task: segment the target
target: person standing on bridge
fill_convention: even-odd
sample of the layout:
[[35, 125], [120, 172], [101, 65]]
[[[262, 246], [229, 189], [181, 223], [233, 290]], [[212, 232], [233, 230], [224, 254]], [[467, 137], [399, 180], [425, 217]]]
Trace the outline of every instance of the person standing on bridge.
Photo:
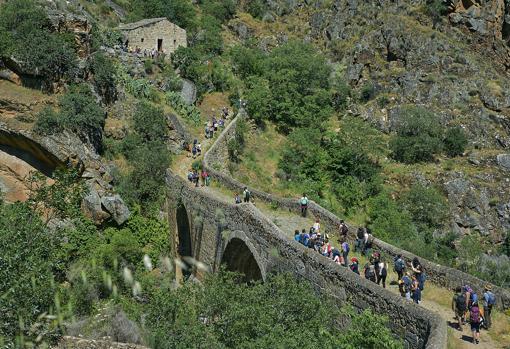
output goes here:
[[251, 198], [251, 193], [248, 189], [247, 187], [244, 187], [243, 193], [243, 197], [244, 203], [249, 203]]
[[491, 285], [487, 284], [485, 287], [485, 291], [483, 295], [484, 320], [485, 328], [488, 330], [491, 326], [491, 314], [493, 306], [496, 304], [496, 298], [493, 292], [492, 293], [492, 289]]
[[309, 200], [307, 197], [306, 193], [304, 193], [300, 200], [301, 212], [302, 217], [306, 217], [307, 213], [307, 211]]

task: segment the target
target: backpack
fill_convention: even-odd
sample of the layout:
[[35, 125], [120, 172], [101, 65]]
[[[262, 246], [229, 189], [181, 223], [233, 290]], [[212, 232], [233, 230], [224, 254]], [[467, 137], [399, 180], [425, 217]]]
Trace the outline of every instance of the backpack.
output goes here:
[[395, 261], [394, 270], [397, 272], [401, 272], [405, 269], [405, 265], [404, 261], [400, 258], [399, 258]]
[[488, 297], [488, 302], [487, 300], [488, 305], [493, 306], [491, 305], [495, 305], [496, 301], [496, 297], [495, 297], [494, 293], [493, 293], [489, 291], [488, 293], [487, 291]]
[[470, 302], [471, 304], [476, 302], [478, 301], [478, 297], [477, 293], [473, 292], [472, 292], [470, 296]]
[[342, 245], [342, 247], [344, 251], [344, 252], [349, 253], [350, 251], [350, 247], [348, 243], [346, 242], [345, 241]]
[[349, 230], [346, 224], [344, 222], [341, 226], [340, 232], [342, 233], [340, 234], [347, 235]]
[[460, 293], [462, 294], [458, 294], [455, 299], [456, 309], [463, 312], [466, 310], [466, 298], [464, 293]]
[[406, 293], [410, 292], [411, 288], [411, 284], [412, 282], [410, 278], [406, 276], [405, 275], [402, 279], [403, 283], [403, 288], [405, 293]]
[[476, 307], [472, 307], [470, 314], [470, 322], [475, 324], [480, 322], [480, 312], [479, 308], [475, 306]]
[[247, 189], [244, 193], [244, 198], [249, 199], [250, 199], [251, 195], [251, 192], [248, 190]]
[[370, 265], [369, 267], [365, 269], [365, 278], [371, 280], [375, 280], [376, 275], [375, 274], [375, 269], [373, 265]]

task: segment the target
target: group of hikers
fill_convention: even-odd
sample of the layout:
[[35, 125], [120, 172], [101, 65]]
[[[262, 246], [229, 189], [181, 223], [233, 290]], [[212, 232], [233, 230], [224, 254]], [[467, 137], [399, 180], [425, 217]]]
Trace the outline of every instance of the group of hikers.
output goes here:
[[229, 110], [227, 107], [223, 107], [220, 113], [220, 117], [217, 119], [213, 116], [210, 121], [205, 123], [205, 137], [206, 139], [213, 138], [215, 133], [216, 132], [220, 129], [221, 129], [226, 125], [226, 121], [228, 118], [230, 114]]
[[492, 309], [496, 303], [496, 297], [492, 290], [491, 285], [487, 284], [484, 289], [483, 298], [479, 299], [478, 294], [468, 285], [458, 286], [452, 300], [452, 309], [455, 313], [456, 320], [458, 321], [458, 330], [461, 331], [464, 324], [469, 323], [471, 328], [473, 343], [478, 344], [480, 339], [480, 330], [482, 327], [488, 330], [491, 326], [491, 317]]
[[199, 187], [199, 185], [200, 181], [202, 186], [209, 186], [211, 178], [208, 172], [204, 169], [201, 170], [199, 175], [198, 170], [194, 169], [189, 169], [187, 176], [188, 181], [189, 181], [196, 186], [194, 187]]

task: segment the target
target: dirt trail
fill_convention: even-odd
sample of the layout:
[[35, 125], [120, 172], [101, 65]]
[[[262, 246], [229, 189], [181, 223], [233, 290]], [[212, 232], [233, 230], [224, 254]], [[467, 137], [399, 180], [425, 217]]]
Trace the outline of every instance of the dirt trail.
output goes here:
[[[421, 306], [437, 313], [443, 318], [449, 328], [448, 335], [448, 348], [464, 349], [469, 348], [491, 349], [494, 348], [510, 348], [510, 347], [494, 340], [488, 332], [482, 329], [480, 342], [477, 346], [471, 342], [471, 334], [469, 325], [465, 325], [462, 332], [458, 331], [455, 326], [455, 320], [449, 303], [454, 294], [451, 291], [426, 283], [422, 296]], [[276, 225], [291, 239], [293, 239], [293, 232], [297, 229], [308, 229], [314, 223], [314, 218], [311, 214], [305, 219], [298, 214], [280, 209], [274, 209], [264, 203], [258, 202], [255, 197], [254, 205], [270, 220]], [[193, 162], [197, 160], [202, 160], [203, 156], [217, 138], [217, 136], [213, 139], [204, 139], [202, 142], [202, 155], [196, 159], [193, 159], [190, 154], [184, 154], [177, 157], [173, 163], [172, 170], [175, 173], [186, 179], [188, 171], [191, 167]], [[213, 184], [207, 187], [200, 185], [199, 190], [207, 191], [222, 201], [233, 203], [234, 193], [214, 182], [214, 178], [212, 178]], [[396, 283], [397, 277], [392, 268], [392, 261], [388, 261], [390, 268], [387, 283], [387, 288], [394, 293], [399, 293], [398, 286]], [[360, 272], [366, 260], [358, 254], [352, 253], [351, 252], [350, 257], [355, 256], [360, 259]], [[339, 245], [338, 241], [332, 241], [334, 246]]]

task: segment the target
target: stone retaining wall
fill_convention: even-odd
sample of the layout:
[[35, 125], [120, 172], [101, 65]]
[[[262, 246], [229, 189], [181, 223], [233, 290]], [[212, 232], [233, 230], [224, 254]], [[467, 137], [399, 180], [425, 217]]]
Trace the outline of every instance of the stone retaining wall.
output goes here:
[[[308, 280], [319, 293], [332, 296], [338, 304], [351, 304], [356, 310], [371, 309], [374, 313], [388, 315], [392, 331], [404, 339], [408, 348], [446, 349], [447, 338], [446, 327], [443, 320], [438, 315], [419, 306], [353, 273], [348, 269], [337, 265], [331, 260], [322, 256], [294, 241], [287, 238], [283, 232], [254, 206], [250, 204], [231, 204], [222, 201], [200, 188], [195, 188], [178, 176], [168, 171], [166, 180], [170, 201], [175, 202], [179, 199], [186, 209], [191, 222], [196, 217], [200, 217], [200, 225], [211, 228], [200, 229], [200, 243], [210, 246], [208, 251], [202, 251], [201, 261], [207, 260], [215, 270], [222, 259], [223, 244], [230, 239], [230, 233], [241, 232], [249, 239], [250, 249], [255, 252], [260, 269], [265, 273], [278, 272], [290, 272], [299, 277]], [[224, 224], [220, 233], [213, 228]], [[219, 216], [224, 217], [223, 223], [219, 222]]]
[[60, 341], [55, 349], [149, 349], [148, 347], [127, 343], [122, 343], [105, 340], [90, 340], [77, 337], [64, 336]]
[[[487, 282], [476, 277], [453, 268], [446, 267], [417, 256], [409, 252], [396, 247], [378, 239], [374, 239], [374, 247], [391, 258], [401, 253], [408, 263], [415, 257], [419, 258], [427, 275], [427, 279], [437, 285], [453, 290], [459, 286], [468, 284], [481, 295]], [[232, 178], [223, 165], [228, 162], [227, 143], [235, 133], [235, 128], [237, 121], [240, 117], [245, 117], [245, 113], [241, 113], [230, 123], [219, 137], [215, 143], [205, 154], [203, 164], [204, 168], [211, 174], [212, 178], [233, 191], [241, 192], [246, 185]], [[299, 214], [300, 210], [298, 199], [288, 199], [275, 196], [256, 189], [250, 188], [254, 198], [261, 200], [267, 203], [276, 204], [281, 208], [284, 208]], [[337, 232], [340, 222], [338, 217], [315, 202], [311, 201], [308, 209], [315, 217], [319, 217], [323, 226], [330, 231]], [[494, 285], [493, 290], [497, 297], [497, 307], [500, 309], [510, 309], [510, 292], [506, 289]], [[356, 226], [350, 226], [350, 234], [349, 239], [353, 242], [355, 238]]]

